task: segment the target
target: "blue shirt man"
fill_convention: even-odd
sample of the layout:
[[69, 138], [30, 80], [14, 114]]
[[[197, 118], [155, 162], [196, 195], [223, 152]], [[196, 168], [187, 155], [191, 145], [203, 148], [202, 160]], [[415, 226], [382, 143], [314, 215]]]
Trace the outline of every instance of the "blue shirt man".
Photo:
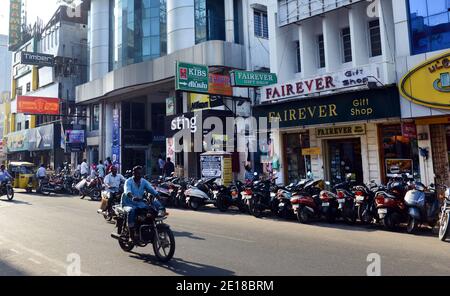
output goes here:
[[1, 165], [0, 168], [0, 182], [4, 182], [10, 180], [14, 179], [13, 178], [6, 169], [4, 165]]
[[[134, 234], [133, 229], [135, 225], [136, 209], [147, 209], [148, 205], [143, 199], [144, 195], [146, 191], [155, 196], [158, 196], [158, 192], [154, 189], [148, 181], [142, 178], [142, 167], [137, 166], [133, 170], [133, 176], [126, 181], [124, 185], [124, 193], [122, 197], [121, 204], [123, 208], [128, 214], [128, 227], [130, 228], [130, 232], [133, 237]], [[162, 206], [158, 200], [154, 198], [153, 205], [158, 211]]]

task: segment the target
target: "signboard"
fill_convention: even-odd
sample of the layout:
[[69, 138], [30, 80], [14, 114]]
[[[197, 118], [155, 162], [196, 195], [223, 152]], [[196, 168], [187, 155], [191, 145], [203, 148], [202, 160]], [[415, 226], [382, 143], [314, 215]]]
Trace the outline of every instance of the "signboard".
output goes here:
[[40, 115], [60, 115], [60, 102], [59, 98], [38, 97], [24, 96], [18, 96], [17, 101], [17, 113], [31, 114]]
[[299, 100], [275, 104], [267, 104], [254, 107], [254, 115], [256, 118], [261, 117], [266, 117], [271, 122], [277, 121], [280, 128], [291, 127], [306, 126], [320, 124], [359, 121], [363, 121], [386, 118], [396, 118], [401, 116], [399, 97], [396, 87], [389, 87], [391, 88], [355, 92], [321, 97], [320, 100], [315, 99]]
[[174, 115], [175, 113], [175, 98], [173, 97], [171, 97], [166, 99], [166, 115], [169, 116]]
[[239, 87], [261, 87], [275, 84], [278, 82], [277, 75], [272, 73], [258, 72], [254, 72], [235, 70], [230, 73], [231, 77], [231, 85]]
[[55, 64], [55, 59], [53, 55], [39, 53], [27, 52], [21, 52], [21, 64], [24, 65], [29, 65], [53, 67]]
[[343, 126], [336, 126], [321, 128], [317, 128], [316, 131], [316, 137], [319, 138], [334, 137], [349, 136], [358, 135], [362, 135], [366, 134], [366, 128], [364, 124], [363, 125]]
[[200, 158], [201, 166], [202, 178], [215, 178], [213, 177], [221, 178], [222, 176], [222, 157], [220, 156], [214, 156], [208, 155], [210, 156], [201, 156]]
[[415, 123], [402, 123], [402, 134], [403, 136], [408, 138], [413, 139], [417, 138], [417, 129]]
[[315, 147], [311, 148], [308, 148], [302, 149], [302, 155], [305, 156], [321, 155], [321, 148], [319, 147]]
[[399, 86], [402, 96], [411, 101], [417, 104], [442, 109], [450, 109], [450, 51], [429, 60], [419, 65], [413, 69], [402, 78]]
[[116, 108], [117, 109], [113, 109], [113, 118], [112, 139], [112, 152], [111, 150], [112, 156], [111, 154], [112, 159], [111, 159], [113, 164], [117, 166], [120, 165], [121, 146], [120, 131], [120, 114], [118, 109]]
[[209, 89], [209, 71], [208, 66], [202, 65], [191, 64], [182, 62], [176, 62], [176, 75], [175, 79], [176, 85], [176, 90], [191, 92], [208, 93]]
[[411, 159], [386, 159], [386, 173], [387, 177], [391, 178], [396, 176], [397, 175], [407, 174], [410, 177], [414, 176], [413, 175], [413, 160]]
[[210, 109], [210, 99], [209, 95], [199, 94], [194, 93], [190, 93], [189, 95], [190, 103], [191, 110], [193, 111], [206, 109]]
[[9, 30], [9, 48], [10, 50], [16, 46], [20, 42], [21, 38], [21, 34], [22, 20], [21, 16], [22, 6], [22, 1], [20, 0], [10, 0], [10, 7]]
[[233, 96], [233, 89], [231, 85], [231, 81], [229, 76], [222, 75], [216, 74], [209, 74], [209, 93], [212, 94], [217, 94], [227, 96]]
[[19, 131], [19, 132], [10, 133], [8, 136], [7, 147], [7, 152], [31, 151], [35, 151], [50, 150], [54, 148], [54, 125], [53, 124], [49, 125], [43, 126], [37, 128]]
[[268, 102], [274, 100], [282, 100], [292, 98], [301, 98], [320, 93], [325, 93], [333, 91], [333, 93], [341, 89], [347, 89], [351, 87], [358, 88], [365, 88], [370, 76], [377, 76], [376, 73], [373, 73], [370, 66], [367, 66], [354, 69], [322, 75], [306, 79], [293, 80], [289, 82], [265, 87], [261, 92], [261, 102]]

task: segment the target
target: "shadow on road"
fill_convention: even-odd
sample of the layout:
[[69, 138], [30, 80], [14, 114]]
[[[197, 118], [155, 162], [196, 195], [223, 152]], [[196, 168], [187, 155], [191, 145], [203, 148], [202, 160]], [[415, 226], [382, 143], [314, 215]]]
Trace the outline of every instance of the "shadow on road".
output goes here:
[[25, 272], [14, 267], [8, 263], [5, 262], [0, 260], [0, 276], [29, 276]]
[[173, 231], [175, 237], [183, 237], [195, 240], [205, 240], [205, 238], [199, 237], [194, 235], [193, 233], [185, 231], [181, 232], [177, 231]]
[[183, 260], [184, 259], [176, 258], [172, 259], [169, 263], [161, 263], [153, 255], [140, 254], [132, 252], [131, 258], [139, 259], [146, 263], [164, 268], [170, 271], [179, 275], [186, 276], [233, 276], [235, 273], [232, 271], [213, 266], [196, 263]]
[[31, 203], [24, 201], [14, 199], [11, 201], [5, 201], [6, 203], [20, 205], [32, 205]]

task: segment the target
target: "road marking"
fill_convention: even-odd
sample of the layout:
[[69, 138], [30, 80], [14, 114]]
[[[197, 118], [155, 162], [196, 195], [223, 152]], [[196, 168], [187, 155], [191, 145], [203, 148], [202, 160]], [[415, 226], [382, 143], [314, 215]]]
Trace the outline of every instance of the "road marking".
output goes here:
[[241, 242], [252, 243], [257, 243], [254, 241], [248, 240], [234, 237], [221, 235], [207, 232], [201, 231], [196, 230], [182, 227], [176, 227], [176, 229], [179, 229], [192, 232], [195, 234], [202, 234], [220, 238], [237, 241]]
[[17, 254], [22, 254], [20, 252], [16, 250], [11, 248], [10, 251]]
[[38, 265], [41, 265], [42, 263], [32, 258], [28, 258], [28, 260]]

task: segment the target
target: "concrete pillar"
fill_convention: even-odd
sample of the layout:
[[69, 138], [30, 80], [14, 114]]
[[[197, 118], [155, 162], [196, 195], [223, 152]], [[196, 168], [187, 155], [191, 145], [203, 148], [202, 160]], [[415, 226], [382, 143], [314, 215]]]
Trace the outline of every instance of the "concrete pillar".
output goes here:
[[104, 146], [104, 158], [110, 157], [112, 156], [112, 152], [113, 122], [113, 114], [114, 104], [106, 103], [104, 108], [105, 112], [105, 117], [104, 115], [105, 120], [104, 139], [105, 139]]
[[369, 64], [369, 48], [368, 43], [366, 38], [367, 34], [367, 23], [365, 15], [366, 15], [366, 5], [353, 5], [349, 11], [349, 25], [351, 33], [352, 52], [353, 58], [353, 67]]
[[381, 40], [382, 46], [383, 60], [386, 64], [386, 66], [382, 68], [384, 72], [382, 76], [386, 82], [396, 80], [395, 63], [395, 31], [393, 11], [392, 5], [392, 1], [387, 0], [385, 1], [377, 1], [378, 8], [380, 24], [380, 30]]
[[322, 21], [324, 41], [325, 53], [326, 68], [326, 72], [335, 72], [339, 67], [342, 63], [341, 52], [340, 47], [341, 49], [341, 35], [338, 24], [339, 24], [338, 19], [336, 13], [331, 12], [324, 17]]
[[187, 0], [183, 1], [175, 0], [167, 0], [167, 48], [168, 54], [170, 54], [181, 49], [188, 48], [195, 45], [195, 21], [194, 0]]
[[307, 21], [303, 22], [301, 26], [299, 26], [299, 37], [301, 61], [302, 72], [302, 77], [309, 77], [315, 74], [318, 66], [317, 53], [317, 37], [314, 33], [313, 22]]
[[234, 4], [232, 0], [225, 0], [225, 23], [226, 37], [226, 41], [234, 43], [235, 42], [234, 21]]
[[91, 38], [90, 43], [90, 80], [98, 79], [104, 76], [109, 70], [109, 16], [110, 18], [109, 9], [109, 0], [91, 0], [90, 27], [90, 34]]

